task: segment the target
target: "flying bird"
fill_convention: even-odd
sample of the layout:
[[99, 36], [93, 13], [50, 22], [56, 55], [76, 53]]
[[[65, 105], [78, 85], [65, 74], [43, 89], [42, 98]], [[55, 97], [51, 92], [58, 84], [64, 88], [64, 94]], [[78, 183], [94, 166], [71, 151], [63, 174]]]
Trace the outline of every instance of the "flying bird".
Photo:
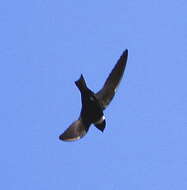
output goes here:
[[126, 66], [128, 55], [128, 50], [126, 49], [122, 54], [106, 80], [103, 87], [96, 93], [95, 93], [87, 87], [86, 81], [85, 80], [82, 73], [80, 77], [75, 83], [81, 94], [82, 107], [81, 110], [79, 118], [70, 125], [59, 137], [60, 140], [67, 141], [74, 141], [79, 139], [85, 136], [89, 129], [92, 123], [98, 129], [103, 132], [105, 128], [106, 123], [105, 118], [103, 112], [105, 109], [109, 104], [113, 98], [115, 94], [117, 88], [121, 80]]

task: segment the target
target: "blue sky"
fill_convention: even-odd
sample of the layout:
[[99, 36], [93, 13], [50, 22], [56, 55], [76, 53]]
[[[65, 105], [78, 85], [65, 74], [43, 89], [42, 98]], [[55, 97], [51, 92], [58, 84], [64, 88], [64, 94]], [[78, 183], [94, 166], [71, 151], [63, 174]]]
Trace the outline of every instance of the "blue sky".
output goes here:
[[[187, 78], [187, 2], [183, 0], [151, 0], [124, 0], [109, 1], [37, 0], [28, 1], [18, 0], [9, 0], [0, 2], [0, 84], [1, 88], [0, 99], [1, 104], [0, 113], [0, 124], [1, 128], [0, 139], [1, 189], [12, 190], [44, 190], [58, 189], [79, 190], [87, 189], [94, 190], [117, 190], [121, 189], [136, 190], [160, 190], [185, 190], [187, 186], [187, 153], [186, 149], [187, 143], [187, 90], [186, 86]], [[129, 57], [124, 77], [114, 100], [105, 112], [107, 127], [103, 134], [93, 126], [85, 137], [79, 141], [72, 143], [59, 142], [58, 136], [66, 129], [68, 125], [78, 117], [81, 107], [80, 94], [74, 83], [82, 72], [86, 79], [89, 87], [95, 91], [101, 88], [106, 78], [122, 52], [128, 47]]]

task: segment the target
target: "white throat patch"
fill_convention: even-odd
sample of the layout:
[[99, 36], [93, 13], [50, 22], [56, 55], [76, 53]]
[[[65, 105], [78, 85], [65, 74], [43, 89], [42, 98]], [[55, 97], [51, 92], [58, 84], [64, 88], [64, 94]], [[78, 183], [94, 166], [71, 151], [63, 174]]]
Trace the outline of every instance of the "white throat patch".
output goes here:
[[105, 116], [103, 115], [99, 120], [94, 123], [96, 125], [100, 124], [105, 120]]

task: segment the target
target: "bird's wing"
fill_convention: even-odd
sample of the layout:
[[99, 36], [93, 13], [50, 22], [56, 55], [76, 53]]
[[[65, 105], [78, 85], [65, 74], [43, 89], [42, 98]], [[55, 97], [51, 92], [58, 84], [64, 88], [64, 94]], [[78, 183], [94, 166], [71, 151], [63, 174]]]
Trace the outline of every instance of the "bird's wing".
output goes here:
[[59, 136], [59, 139], [65, 141], [74, 141], [79, 139], [83, 137], [87, 133], [88, 129], [88, 127], [84, 126], [83, 122], [80, 120], [82, 119], [78, 120], [77, 120], [70, 125], [64, 132], [64, 133]]
[[100, 91], [96, 93], [96, 97], [97, 97], [103, 109], [105, 109], [112, 99], [114, 97], [115, 93], [116, 90], [121, 80], [125, 69], [128, 56], [128, 50], [125, 50], [119, 59], [111, 72], [108, 77], [104, 84], [104, 85]]

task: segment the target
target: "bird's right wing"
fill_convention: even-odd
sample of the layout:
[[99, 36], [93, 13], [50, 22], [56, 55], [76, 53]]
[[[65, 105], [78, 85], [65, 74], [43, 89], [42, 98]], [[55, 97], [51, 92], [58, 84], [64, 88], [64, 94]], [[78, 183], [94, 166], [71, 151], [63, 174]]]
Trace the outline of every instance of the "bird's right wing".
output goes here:
[[126, 66], [128, 55], [128, 50], [125, 50], [119, 59], [111, 72], [108, 77], [104, 84], [104, 85], [100, 91], [95, 94], [101, 105], [104, 110], [111, 101], [115, 94], [115, 92], [121, 80]]
[[80, 120], [82, 119], [78, 120], [77, 120], [70, 125], [64, 132], [64, 133], [59, 136], [59, 139], [65, 141], [74, 141], [79, 139], [83, 137], [87, 133], [88, 129], [88, 127], [84, 126], [83, 122]]

